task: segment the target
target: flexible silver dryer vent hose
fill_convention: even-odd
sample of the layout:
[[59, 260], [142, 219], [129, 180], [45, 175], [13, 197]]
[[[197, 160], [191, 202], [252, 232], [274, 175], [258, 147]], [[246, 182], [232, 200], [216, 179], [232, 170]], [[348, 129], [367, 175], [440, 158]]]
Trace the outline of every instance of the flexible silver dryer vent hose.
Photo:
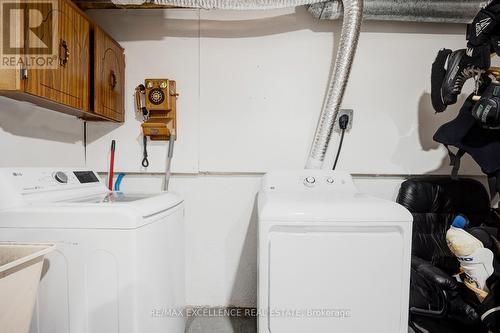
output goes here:
[[363, 4], [363, 0], [343, 0], [344, 12], [343, 26], [336, 59], [330, 80], [325, 103], [322, 110], [309, 156], [306, 165], [307, 169], [322, 169], [325, 156], [331, 137], [334, 125], [337, 120], [339, 111], [344, 95], [345, 90], [349, 77], [358, 42], [362, 22]]
[[[342, 101], [350, 73], [359, 37], [361, 27], [363, 8], [363, 0], [343, 0], [344, 16], [342, 31], [335, 63], [332, 64], [333, 70], [328, 85], [326, 98], [317, 127], [314, 139], [307, 162], [306, 168], [321, 168], [323, 164], [325, 156]], [[152, 2], [158, 4], [179, 6], [182, 7], [220, 9], [247, 10], [268, 9], [291, 7], [322, 2], [321, 0], [153, 0]], [[112, 0], [116, 3], [126, 4], [142, 0]]]

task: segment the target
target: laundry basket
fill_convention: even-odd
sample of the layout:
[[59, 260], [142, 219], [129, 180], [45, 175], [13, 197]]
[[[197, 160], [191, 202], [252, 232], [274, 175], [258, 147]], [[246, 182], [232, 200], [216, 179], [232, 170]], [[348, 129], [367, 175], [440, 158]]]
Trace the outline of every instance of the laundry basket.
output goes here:
[[27, 333], [29, 330], [39, 282], [42, 270], [44, 256], [56, 247], [51, 244], [26, 244], [0, 243], [0, 332], [4, 332]]

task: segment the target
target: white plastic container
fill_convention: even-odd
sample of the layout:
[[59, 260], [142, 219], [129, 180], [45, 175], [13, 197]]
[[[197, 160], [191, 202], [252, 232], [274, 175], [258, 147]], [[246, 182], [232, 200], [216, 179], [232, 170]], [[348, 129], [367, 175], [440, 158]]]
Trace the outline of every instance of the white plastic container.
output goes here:
[[6, 332], [27, 333], [29, 330], [39, 282], [43, 265], [44, 256], [53, 250], [56, 246], [49, 244], [26, 244], [0, 243], [0, 332]]

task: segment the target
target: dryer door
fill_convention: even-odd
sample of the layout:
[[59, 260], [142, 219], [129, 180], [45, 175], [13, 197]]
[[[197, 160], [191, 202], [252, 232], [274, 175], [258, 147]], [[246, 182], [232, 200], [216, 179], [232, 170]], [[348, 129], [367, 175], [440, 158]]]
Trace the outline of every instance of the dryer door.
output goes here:
[[408, 309], [407, 296], [408, 289], [404, 284], [409, 284], [408, 275], [404, 270], [409, 270], [404, 259], [404, 239], [401, 229], [394, 227], [285, 227], [270, 234], [269, 261], [269, 330], [273, 333], [288, 333], [303, 332], [326, 333], [338, 332], [346, 333], [373, 332], [396, 333], [407, 332], [407, 314]]

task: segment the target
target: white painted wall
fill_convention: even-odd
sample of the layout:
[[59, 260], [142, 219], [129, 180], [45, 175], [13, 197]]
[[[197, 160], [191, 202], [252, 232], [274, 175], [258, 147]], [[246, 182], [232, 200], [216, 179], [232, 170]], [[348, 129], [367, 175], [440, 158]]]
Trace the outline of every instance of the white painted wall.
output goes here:
[[74, 117], [61, 114], [56, 112], [41, 108], [26, 102], [19, 102], [0, 96], [0, 167], [11, 166], [80, 166], [85, 163], [83, 145], [83, 123]]
[[[175, 172], [264, 172], [270, 169], [303, 168], [325, 92], [332, 54], [338, 39], [340, 26], [338, 22], [319, 21], [310, 16], [304, 8], [282, 10], [243, 12], [183, 10], [139, 10], [91, 11], [91, 15], [126, 48], [126, 71], [127, 123], [118, 128], [102, 124], [90, 125], [89, 165], [104, 172], [107, 162], [105, 156], [112, 138], [128, 151], [116, 161], [123, 171], [141, 171], [140, 127], [133, 110], [133, 88], [147, 77], [168, 77], [178, 80], [179, 102], [179, 135], [177, 155], [173, 167]], [[432, 141], [432, 135], [438, 126], [456, 115], [457, 107], [453, 107], [446, 113], [435, 116], [430, 103], [430, 66], [438, 50], [444, 46], [454, 49], [463, 47], [465, 26], [384, 22], [365, 22], [351, 79], [343, 106], [355, 110], [354, 128], [346, 140], [346, 152], [340, 166], [354, 173], [369, 174], [395, 174], [448, 173], [447, 156], [444, 149]], [[147, 171], [162, 172], [166, 144], [156, 143], [150, 149], [152, 153], [151, 167]], [[327, 162], [330, 166], [339, 136], [335, 135]], [[465, 162], [463, 168], [466, 173], [478, 173], [473, 163]]]
[[[182, 10], [113, 10], [91, 11], [90, 15], [124, 46], [126, 54], [126, 122], [121, 125], [97, 123], [88, 124], [87, 166], [106, 172], [110, 140], [117, 139], [116, 171], [144, 173], [128, 174], [123, 183], [123, 190], [160, 190], [160, 176], [151, 173], [163, 171], [165, 143], [152, 143], [149, 148], [151, 166], [147, 171], [140, 168], [142, 154], [140, 122], [133, 110], [133, 88], [147, 77], [168, 77], [176, 80], [180, 95], [178, 101], [179, 127], [173, 168], [177, 174], [172, 181], [172, 189], [181, 193], [186, 200], [188, 304], [255, 306], [256, 272], [256, 217], [254, 200], [262, 173], [272, 169], [303, 168], [326, 88], [329, 64], [339, 35], [339, 23], [316, 21], [303, 8], [266, 12], [243, 12]], [[343, 107], [355, 109], [354, 127], [346, 137], [340, 168], [359, 175], [355, 181], [362, 191], [393, 200], [404, 174], [447, 174], [449, 170], [445, 150], [432, 141], [432, 135], [439, 125], [452, 118], [457, 110], [455, 106], [443, 115], [434, 115], [430, 103], [430, 66], [438, 49], [445, 46], [453, 49], [463, 47], [464, 26], [366, 21]], [[81, 121], [21, 103], [0, 99], [0, 141], [1, 165], [79, 165], [84, 164]], [[467, 174], [478, 174], [478, 169], [467, 159], [462, 170]], [[328, 155], [327, 166], [331, 166], [338, 139], [337, 132]], [[376, 178], [376, 174], [393, 176]]]

